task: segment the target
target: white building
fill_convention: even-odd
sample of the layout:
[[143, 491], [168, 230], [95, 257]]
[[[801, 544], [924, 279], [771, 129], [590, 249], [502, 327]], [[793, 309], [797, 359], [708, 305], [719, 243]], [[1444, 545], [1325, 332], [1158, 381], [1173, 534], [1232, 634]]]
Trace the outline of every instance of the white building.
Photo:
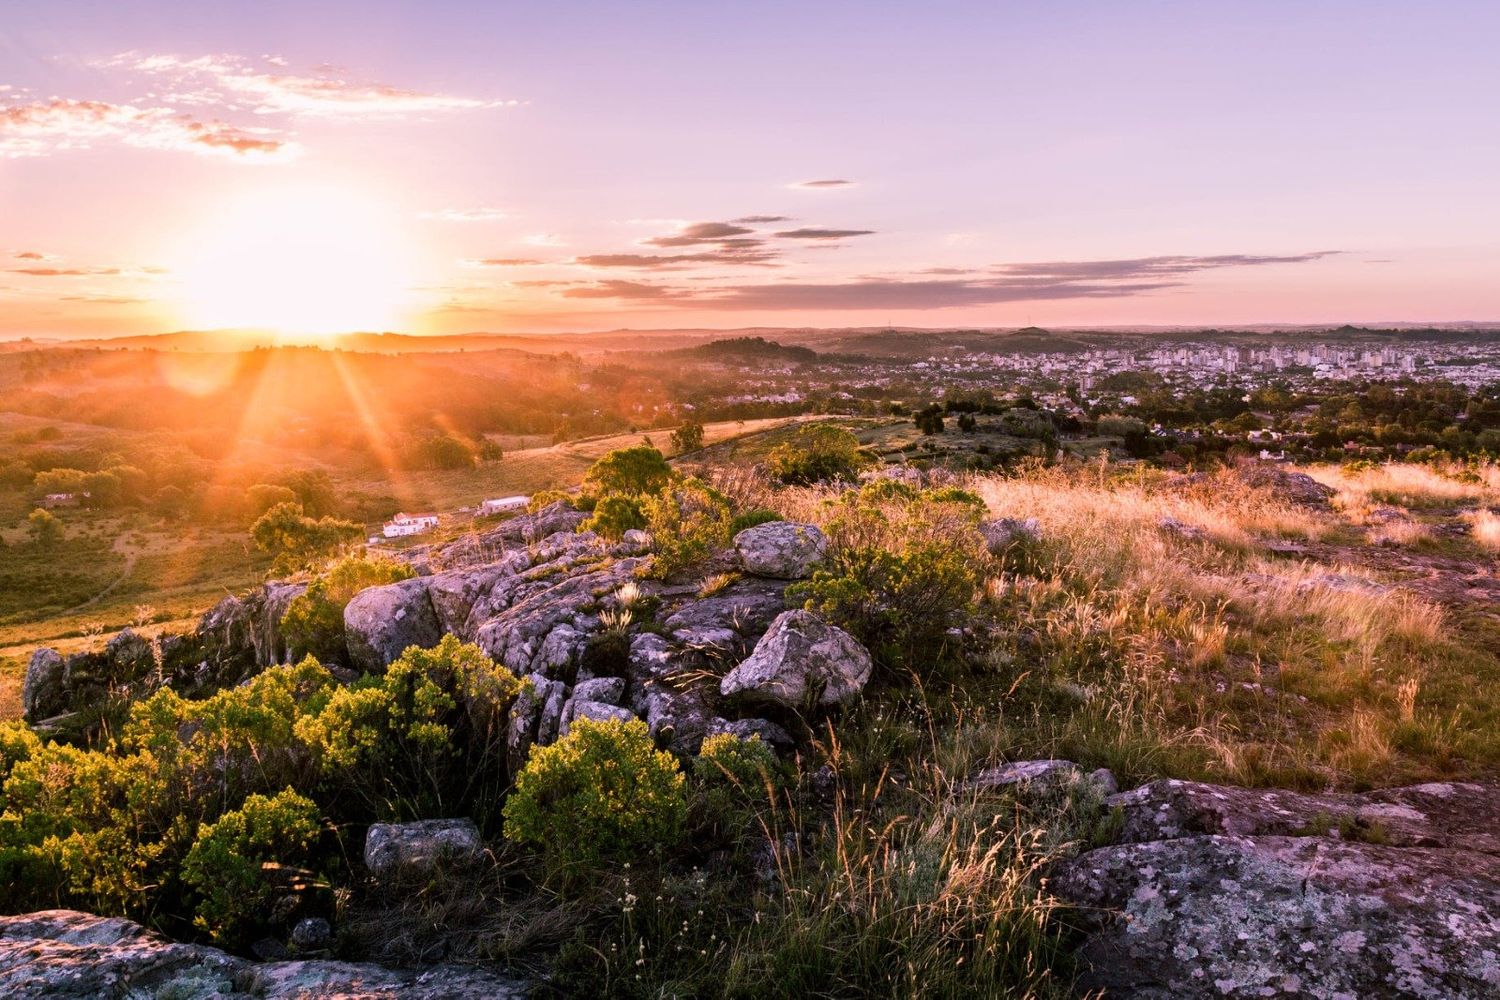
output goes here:
[[501, 498], [484, 500], [480, 505], [479, 514], [483, 516], [521, 510], [528, 505], [530, 497], [522, 495], [517, 495]]
[[385, 537], [389, 538], [416, 535], [430, 530], [438, 525], [439, 519], [437, 514], [415, 514], [397, 513], [392, 520], [384, 525], [382, 530]]

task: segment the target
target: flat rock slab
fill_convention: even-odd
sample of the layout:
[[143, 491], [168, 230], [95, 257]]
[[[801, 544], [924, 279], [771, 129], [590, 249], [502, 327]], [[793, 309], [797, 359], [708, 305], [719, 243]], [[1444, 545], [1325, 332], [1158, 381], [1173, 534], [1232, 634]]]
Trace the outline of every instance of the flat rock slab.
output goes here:
[[363, 856], [367, 867], [378, 879], [400, 875], [425, 875], [444, 863], [461, 865], [476, 860], [483, 851], [483, 842], [473, 821], [466, 819], [435, 819], [396, 824], [374, 824], [367, 831]]
[[1500, 995], [1500, 857], [1464, 850], [1392, 847], [1315, 837], [1233, 837], [1212, 835], [1117, 846], [1092, 851], [1059, 866], [1049, 884], [1061, 898], [1092, 910], [1098, 924], [1084, 947], [1086, 989], [1104, 988], [1109, 996], [1141, 998], [1301, 997], [1341, 1000], [1369, 997], [1492, 998]]
[[238, 1000], [307, 1000], [311, 998], [400, 998], [410, 1000], [518, 1000], [528, 995], [526, 983], [478, 968], [447, 964], [420, 970], [394, 970], [371, 964], [316, 960], [255, 963], [210, 947], [171, 942], [124, 918], [106, 918], [69, 910], [54, 910], [0, 918], [0, 996], [76, 1000], [167, 996], [193, 1000], [211, 997]]

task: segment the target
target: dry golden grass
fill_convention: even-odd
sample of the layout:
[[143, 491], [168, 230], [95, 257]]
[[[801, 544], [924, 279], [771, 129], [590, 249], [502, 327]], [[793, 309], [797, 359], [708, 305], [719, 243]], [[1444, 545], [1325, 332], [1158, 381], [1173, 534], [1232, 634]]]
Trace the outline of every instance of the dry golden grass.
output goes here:
[[1428, 465], [1391, 463], [1371, 467], [1313, 466], [1300, 470], [1339, 492], [1336, 501], [1342, 509], [1357, 511], [1381, 504], [1393, 504], [1412, 508], [1450, 506], [1461, 503], [1500, 503], [1500, 471], [1493, 465], [1436, 467]]
[[1466, 514], [1465, 518], [1469, 523], [1472, 536], [1477, 543], [1490, 550], [1500, 550], [1500, 514], [1488, 509], [1480, 509]]

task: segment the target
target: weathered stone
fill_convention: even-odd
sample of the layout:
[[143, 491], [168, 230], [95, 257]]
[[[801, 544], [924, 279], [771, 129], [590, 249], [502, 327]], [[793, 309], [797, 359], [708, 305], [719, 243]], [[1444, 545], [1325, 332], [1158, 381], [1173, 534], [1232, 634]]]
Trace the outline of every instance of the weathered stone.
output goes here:
[[748, 574], [783, 579], [800, 579], [811, 575], [814, 568], [826, 558], [829, 540], [816, 525], [782, 521], [775, 521], [749, 527], [736, 534], [733, 541], [742, 566]]
[[873, 666], [869, 652], [847, 633], [800, 609], [782, 612], [756, 646], [750, 657], [729, 672], [720, 683], [721, 694], [796, 710], [814, 707], [830, 707], [852, 703], [869, 679]]
[[1041, 537], [1040, 521], [1035, 518], [998, 518], [983, 521], [979, 526], [988, 550], [993, 555], [1000, 556], [1015, 545], [1039, 541]]
[[1007, 788], [1019, 791], [1052, 791], [1077, 786], [1089, 786], [1097, 796], [1113, 795], [1119, 787], [1112, 772], [1102, 768], [1087, 774], [1075, 762], [1059, 759], [1038, 759], [1011, 762], [979, 771], [964, 783], [966, 790], [979, 791]]
[[291, 933], [291, 942], [299, 951], [306, 952], [326, 949], [332, 943], [332, 930], [327, 920], [320, 917], [308, 917], [297, 922]]
[[443, 631], [428, 594], [426, 578], [418, 577], [386, 585], [367, 588], [354, 596], [344, 608], [346, 641], [352, 664], [368, 672], [380, 672], [411, 646], [432, 647], [442, 639]]
[[1400, 996], [1442, 998], [1488, 998], [1500, 995], [1500, 857], [1464, 850], [1393, 847], [1315, 837], [1246, 837], [1209, 835], [1102, 848], [1060, 865], [1048, 882], [1052, 891], [1099, 919], [1082, 951], [1089, 968], [1080, 985], [1116, 996], [1141, 998], [1284, 997], [1340, 998]]
[[534, 673], [526, 676], [521, 690], [509, 711], [506, 736], [507, 760], [510, 773], [514, 775], [525, 765], [530, 749], [537, 739], [543, 710], [555, 691], [559, 696], [559, 706], [565, 687], [562, 682], [549, 679]]
[[367, 867], [377, 878], [385, 879], [427, 875], [441, 865], [463, 865], [477, 860], [483, 852], [483, 844], [476, 825], [470, 819], [432, 819], [400, 824], [374, 824], [367, 831], [363, 856]]
[[535, 741], [540, 745], [549, 745], [558, 739], [568, 695], [568, 687], [560, 681], [552, 681], [548, 686], [545, 698], [538, 719]]
[[729, 734], [741, 739], [759, 738], [763, 742], [779, 750], [786, 750], [793, 747], [794, 741], [784, 728], [771, 721], [760, 718], [751, 718], [731, 720], [716, 717], [708, 721], [707, 735]]
[[49, 648], [39, 648], [32, 655], [23, 680], [22, 697], [23, 715], [25, 720], [33, 723], [60, 713], [68, 707], [67, 693], [64, 686], [65, 672], [65, 662], [60, 654]]
[[54, 1000], [96, 1000], [103, 997], [256, 998], [263, 1000], [309, 1000], [313, 998], [367, 998], [371, 1000], [518, 1000], [528, 994], [526, 983], [483, 969], [449, 964], [402, 972], [371, 964], [315, 960], [255, 963], [210, 947], [171, 942], [126, 919], [100, 917], [70, 910], [54, 910], [0, 918], [0, 996]]
[[578, 682], [574, 687], [572, 695], [575, 701], [588, 701], [614, 705], [622, 704], [624, 698], [626, 685], [625, 679], [621, 677], [599, 677]]
[[663, 681], [649, 681], [638, 690], [632, 703], [636, 713], [645, 719], [652, 737], [661, 745], [681, 754], [695, 754], [708, 730], [709, 713], [698, 690], [680, 690]]
[[1320, 510], [1329, 509], [1336, 490], [1319, 482], [1308, 475], [1290, 471], [1272, 464], [1247, 463], [1235, 468], [1236, 475], [1248, 485], [1274, 494], [1276, 498], [1306, 508]]
[[588, 719], [601, 722], [612, 720], [626, 722], [637, 718], [630, 710], [619, 706], [597, 702], [580, 700], [575, 697], [568, 702], [563, 711], [559, 738], [566, 737], [571, 730], [572, 724], [579, 719]]

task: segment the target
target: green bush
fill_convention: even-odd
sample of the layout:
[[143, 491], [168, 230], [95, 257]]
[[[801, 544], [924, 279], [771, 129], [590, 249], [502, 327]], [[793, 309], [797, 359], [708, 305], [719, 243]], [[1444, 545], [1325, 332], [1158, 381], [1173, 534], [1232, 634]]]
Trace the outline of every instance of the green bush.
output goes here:
[[370, 587], [384, 585], [410, 578], [416, 574], [409, 564], [388, 557], [356, 554], [344, 558], [310, 583], [306, 591], [290, 602], [281, 620], [280, 627], [292, 657], [311, 655], [323, 662], [347, 662], [347, 653], [343, 616], [344, 608], [356, 593]]
[[558, 502], [573, 504], [575, 499], [572, 495], [564, 491], [555, 489], [541, 491], [532, 495], [529, 500], [526, 509], [530, 513], [534, 513]]
[[671, 850], [681, 838], [686, 810], [684, 779], [675, 757], [655, 748], [645, 723], [635, 718], [627, 722], [575, 720], [567, 737], [551, 745], [534, 747], [504, 808], [505, 834], [509, 839], [534, 844], [556, 866], [587, 865], [606, 860], [627, 860], [651, 849]]
[[735, 516], [731, 522], [730, 529], [731, 537], [748, 528], [767, 523], [775, 522], [783, 520], [782, 516], [775, 511], [764, 508], [757, 508]]
[[613, 451], [596, 461], [585, 474], [583, 484], [584, 492], [599, 498], [611, 495], [640, 496], [656, 493], [673, 481], [676, 475], [659, 450], [647, 444]]
[[250, 795], [239, 809], [226, 813], [215, 822], [201, 827], [182, 865], [182, 880], [198, 899], [193, 924], [211, 935], [216, 942], [232, 946], [243, 942], [262, 925], [275, 889], [264, 877], [261, 864], [268, 862], [305, 867], [320, 832], [319, 808], [310, 800], [288, 788], [273, 797]]
[[651, 572], [662, 579], [703, 561], [716, 550], [730, 544], [732, 516], [728, 502], [720, 493], [696, 479], [688, 479], [656, 495], [645, 497], [641, 503], [647, 530], [652, 534], [654, 557]]
[[789, 440], [775, 447], [768, 456], [768, 466], [772, 475], [783, 483], [801, 485], [832, 479], [852, 479], [869, 460], [861, 450], [858, 440], [850, 431], [832, 424], [818, 423], [801, 427]]
[[285, 573], [313, 566], [361, 538], [364, 533], [360, 525], [326, 515], [316, 519], [305, 515], [301, 504], [284, 502], [277, 504], [255, 521], [250, 532], [257, 547], [275, 557], [274, 571]]
[[646, 528], [647, 522], [640, 500], [634, 497], [621, 495], [605, 495], [598, 500], [592, 514], [579, 525], [579, 531], [593, 531], [607, 540], [619, 541], [626, 531]]
[[737, 839], [756, 832], [753, 827], [755, 821], [781, 786], [784, 778], [783, 769], [774, 752], [757, 737], [742, 739], [731, 734], [720, 734], [705, 738], [691, 768], [695, 793], [693, 807], [698, 826], [707, 827], [711, 837]]

